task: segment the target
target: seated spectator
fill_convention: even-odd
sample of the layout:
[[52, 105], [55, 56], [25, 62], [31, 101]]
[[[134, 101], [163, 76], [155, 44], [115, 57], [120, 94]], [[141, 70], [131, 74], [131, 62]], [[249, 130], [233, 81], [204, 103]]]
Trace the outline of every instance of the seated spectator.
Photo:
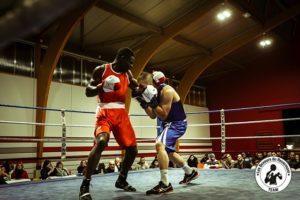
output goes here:
[[93, 174], [105, 174], [106, 169], [105, 168], [105, 164], [103, 163], [99, 163], [97, 168], [97, 172]]
[[276, 156], [282, 158], [282, 156], [281, 152], [276, 152]]
[[268, 156], [267, 152], [263, 152], [263, 154], [262, 152], [263, 158], [269, 157]]
[[149, 164], [146, 162], [144, 157], [140, 157], [140, 161], [136, 164], [135, 169], [137, 170], [141, 170], [148, 169], [149, 168]]
[[80, 176], [84, 174], [86, 170], [87, 164], [86, 160], [81, 160], [80, 164], [77, 168], [77, 175]]
[[0, 185], [3, 184], [7, 184], [5, 178], [6, 177], [7, 173], [4, 174], [4, 166], [2, 165], [0, 165]]
[[229, 154], [225, 154], [223, 157], [222, 161], [220, 162], [222, 162], [222, 166], [226, 169], [230, 169], [234, 167], [235, 161], [233, 160], [231, 155]]
[[12, 172], [13, 174], [14, 168], [14, 164], [11, 162], [7, 161], [3, 161], [3, 167], [6, 169], [4, 170], [9, 176], [9, 180], [11, 177]]
[[1, 165], [1, 178], [2, 176], [5, 181], [6, 179], [6, 181], [11, 179], [11, 178], [10, 174], [6, 172], [6, 169], [4, 165]]
[[70, 175], [67, 169], [65, 168], [64, 167], [62, 162], [60, 161], [59, 160], [56, 164], [56, 166], [54, 172], [54, 176], [66, 176]]
[[196, 167], [196, 169], [198, 164], [198, 160], [194, 155], [190, 155], [187, 161], [187, 164], [191, 167]]
[[18, 162], [14, 171], [13, 172], [11, 177], [13, 178], [11, 179], [27, 179], [29, 178], [28, 175], [27, 171], [25, 170], [22, 162]]
[[277, 154], [274, 152], [272, 152], [271, 155], [273, 157], [277, 157]]
[[115, 164], [114, 160], [110, 160], [108, 166], [105, 171], [105, 173], [111, 173], [115, 172]]
[[206, 153], [202, 159], [201, 158], [200, 163], [205, 164], [208, 159], [209, 161], [208, 153]]
[[282, 154], [281, 158], [287, 161], [288, 160], [288, 156], [286, 152], [284, 151], [280, 153]]
[[299, 154], [297, 154], [296, 153], [295, 158], [297, 162], [297, 165], [296, 163], [295, 170], [296, 168], [298, 172], [300, 169], [300, 163]]
[[272, 152], [268, 152], [267, 155], [267, 157], [272, 157]]
[[251, 169], [254, 170], [255, 170], [260, 161], [261, 160], [255, 159], [254, 158], [253, 163]]
[[264, 158], [263, 153], [259, 152], [257, 153], [256, 154], [256, 158], [255, 159], [260, 161]]
[[115, 172], [119, 172], [121, 168], [121, 159], [118, 157], [116, 157], [115, 160]]
[[150, 166], [150, 168], [158, 168], [159, 167], [159, 163], [158, 162], [157, 157], [155, 157]]
[[206, 162], [204, 166], [205, 169], [212, 169], [217, 168], [219, 167], [219, 163], [217, 159], [215, 158], [215, 154], [213, 153], [212, 152], [209, 156], [209, 158]]
[[295, 157], [295, 153], [294, 152], [290, 152], [289, 156], [289, 160], [288, 158], [287, 163], [289, 164], [290, 168], [295, 169], [296, 169], [297, 161]]
[[243, 151], [242, 156], [244, 160], [244, 167], [247, 168], [251, 169], [252, 165], [252, 157], [249, 157], [248, 154], [247, 154], [244, 152]]
[[237, 160], [234, 165], [234, 168], [242, 169], [246, 168], [245, 165], [244, 159], [243, 158], [241, 154], [238, 154], [237, 159]]
[[51, 161], [49, 160], [45, 160], [42, 167], [41, 172], [41, 179], [44, 180], [48, 178], [50, 176], [55, 176], [55, 171], [54, 173], [55, 168], [52, 165]]

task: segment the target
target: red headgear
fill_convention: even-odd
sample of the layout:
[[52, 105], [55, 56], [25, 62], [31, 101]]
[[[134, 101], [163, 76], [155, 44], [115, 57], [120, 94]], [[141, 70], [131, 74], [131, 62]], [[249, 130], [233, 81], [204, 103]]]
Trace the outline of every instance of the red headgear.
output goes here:
[[153, 74], [153, 79], [156, 84], [163, 84], [167, 79], [164, 74], [160, 71], [155, 71], [151, 74]]

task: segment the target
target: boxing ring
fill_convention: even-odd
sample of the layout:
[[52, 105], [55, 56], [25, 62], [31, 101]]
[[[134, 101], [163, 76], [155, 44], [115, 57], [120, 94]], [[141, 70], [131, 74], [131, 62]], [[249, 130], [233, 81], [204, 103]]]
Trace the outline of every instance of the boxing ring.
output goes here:
[[[206, 199], [210, 200], [221, 199], [276, 199], [280, 200], [285, 199], [293, 199], [300, 195], [299, 184], [300, 186], [300, 172], [293, 173], [292, 179], [288, 187], [284, 190], [278, 193], [267, 193], [260, 188], [255, 181], [254, 174], [254, 170], [240, 170], [236, 169], [230, 170], [219, 169], [215, 170], [198, 170], [200, 173], [200, 177], [188, 185], [184, 186], [177, 183], [183, 178], [183, 171], [180, 169], [171, 169], [169, 172], [169, 178], [174, 188], [174, 192], [163, 195], [158, 195], [146, 196], [145, 191], [156, 185], [160, 175], [158, 169], [151, 169], [142, 171], [131, 171], [128, 176], [128, 180], [132, 185], [136, 187], [137, 191], [132, 193], [123, 191], [115, 188], [114, 184], [117, 178], [117, 174], [97, 175], [93, 176], [92, 186], [90, 190], [93, 199], [133, 200], [152, 199], [178, 200], [187, 199], [195, 200], [198, 199]], [[22, 200], [33, 199], [31, 200], [46, 199], [58, 199], [71, 200], [78, 199], [79, 187], [83, 178], [81, 177], [56, 180], [48, 180], [40, 182], [16, 183], [18, 184], [0, 186], [1, 193], [0, 198], [2, 200], [11, 199]]]
[[[224, 169], [198, 169], [200, 177], [188, 185], [179, 185], [179, 181], [183, 178], [183, 169], [173, 168], [169, 172], [169, 179], [173, 186], [174, 192], [165, 195], [151, 196], [146, 196], [144, 193], [158, 183], [160, 174], [158, 169], [152, 169], [140, 171], [130, 171], [128, 177], [128, 182], [137, 188], [137, 192], [129, 193], [115, 188], [114, 184], [117, 178], [117, 173], [101, 175], [94, 175], [91, 184], [90, 191], [93, 199], [182, 199], [184, 198], [189, 199], [273, 199], [294, 198], [300, 195], [299, 184], [300, 186], [300, 171], [293, 171], [291, 181], [288, 187], [282, 191], [277, 193], [268, 193], [262, 190], [255, 181], [255, 170], [245, 169], [232, 169], [228, 170]], [[0, 185], [0, 200], [9, 199], [78, 199], [79, 187], [83, 177], [67, 177], [67, 178], [17, 183], [5, 185]], [[215, 110], [203, 112], [191, 112], [186, 114], [191, 114], [216, 113], [220, 115], [220, 123], [200, 124], [189, 124], [189, 126], [216, 126], [220, 127], [220, 137], [200, 138], [190, 138], [201, 140], [216, 140], [220, 141], [221, 147], [221, 153], [227, 153], [226, 148], [226, 141], [231, 140], [261, 138], [296, 137], [300, 137], [300, 135], [281, 135], [259, 136], [248, 136], [230, 137], [226, 136], [226, 126], [261, 123], [273, 123], [287, 121], [295, 121], [300, 120], [300, 118], [277, 119], [273, 119], [233, 122], [225, 122], [225, 113], [230, 112], [288, 106], [299, 106], [300, 102], [293, 104], [282, 104], [278, 105], [244, 108], [221, 110]], [[93, 128], [93, 125], [86, 125], [66, 124], [65, 117], [65, 112], [80, 112], [86, 114], [94, 114], [94, 112], [66, 110], [30, 107], [0, 104], [0, 107], [10, 107], [28, 109], [44, 109], [52, 111], [61, 112], [62, 123], [46, 123], [24, 122], [0, 120], [0, 124], [53, 126], [58, 127], [62, 127], [62, 138], [54, 138], [36, 139], [32, 138], [0, 137], [0, 142], [14, 141], [23, 142], [29, 141], [34, 142], [42, 141], [44, 142], [61, 143], [61, 160], [69, 159], [66, 155], [66, 142], [72, 142], [79, 143], [85, 141], [79, 138], [69, 139], [66, 135], [66, 128], [69, 127]], [[158, 126], [135, 126], [142, 128], [155, 128]], [[151, 139], [137, 140], [137, 142], [143, 143]], [[93, 142], [90, 139], [84, 142]], [[146, 115], [135, 115], [138, 117]], [[154, 142], [152, 138], [150, 142]]]

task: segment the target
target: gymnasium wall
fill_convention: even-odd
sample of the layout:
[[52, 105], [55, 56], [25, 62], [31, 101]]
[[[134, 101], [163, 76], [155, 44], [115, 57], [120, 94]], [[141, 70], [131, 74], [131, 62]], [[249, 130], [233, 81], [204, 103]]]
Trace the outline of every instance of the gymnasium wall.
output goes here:
[[[281, 49], [281, 51], [274, 52], [267, 54], [262, 53], [260, 58], [250, 63], [248, 68], [237, 71], [216, 81], [212, 84], [207, 86], [207, 103], [210, 110], [246, 107], [300, 102], [300, 74], [299, 59], [297, 64], [292, 60], [297, 51], [291, 51], [287, 49]], [[268, 135], [277, 135], [284, 134], [283, 123], [268, 123], [226, 126], [226, 136], [245, 136]], [[278, 150], [277, 145], [285, 146], [285, 141], [281, 138], [276, 139], [260, 139], [226, 140], [227, 152], [235, 151], [239, 152], [246, 151], [274, 151]], [[282, 108], [271, 108], [269, 109], [263, 109], [248, 111], [230, 112], [225, 114], [226, 122], [273, 119], [282, 118]], [[211, 127], [211, 137], [220, 137], [220, 127]], [[220, 122], [220, 118], [219, 114], [210, 114], [210, 123]], [[213, 140], [213, 151], [220, 151], [220, 141]], [[298, 56], [300, 52], [298, 47]]]
[[[67, 155], [68, 161], [64, 162], [65, 166], [70, 169], [75, 173], [77, 167], [81, 159], [86, 159], [93, 144], [93, 135], [95, 119], [95, 114], [66, 113], [66, 123], [70, 125], [88, 125], [92, 127], [67, 127], [67, 135], [68, 139], [81, 139], [86, 141], [81, 143], [71, 142], [67, 144]], [[36, 79], [0, 73], [0, 103], [27, 106], [36, 106]], [[67, 84], [52, 82], [49, 95], [48, 104], [48, 108], [68, 109], [94, 112], [96, 107], [96, 98], [86, 98], [84, 87]], [[144, 141], [138, 142], [139, 154], [136, 161], [137, 162], [140, 156], [145, 156], [150, 165], [155, 155], [154, 142], [157, 132], [156, 127], [134, 127], [137, 126], [156, 126], [156, 120], [153, 120], [146, 116], [135, 116], [135, 114], [145, 114], [137, 102], [134, 99], [131, 103], [129, 114], [133, 115], [130, 118], [135, 130], [137, 139]], [[0, 160], [10, 159], [13, 160], [24, 160], [25, 166], [31, 177], [35, 167], [34, 158], [36, 158], [36, 143], [32, 142], [0, 142]], [[210, 140], [197, 140], [196, 137], [210, 137], [210, 132], [209, 127], [188, 127], [187, 131], [180, 142], [179, 151], [185, 158], [190, 154], [194, 154], [199, 155], [203, 152], [212, 151], [212, 145]], [[5, 120], [29, 122], [35, 122], [35, 110], [28, 109], [10, 108], [0, 107], [0, 120]], [[27, 137], [31, 138], [35, 136], [35, 125], [6, 124], [0, 123], [0, 137], [3, 138], [6, 136]], [[55, 161], [60, 160], [61, 150], [61, 143], [44, 142], [43, 157]], [[102, 162], [106, 163], [117, 156], [121, 156], [121, 152], [112, 135], [109, 146], [103, 153]], [[62, 127], [46, 126], [45, 131], [45, 139], [60, 139], [62, 132]], [[209, 118], [208, 114], [202, 114], [200, 115], [188, 115], [187, 119], [189, 124], [209, 123]], [[61, 124], [61, 112], [47, 111], [46, 119], [46, 123]], [[184, 105], [186, 112], [207, 111], [208, 108]]]

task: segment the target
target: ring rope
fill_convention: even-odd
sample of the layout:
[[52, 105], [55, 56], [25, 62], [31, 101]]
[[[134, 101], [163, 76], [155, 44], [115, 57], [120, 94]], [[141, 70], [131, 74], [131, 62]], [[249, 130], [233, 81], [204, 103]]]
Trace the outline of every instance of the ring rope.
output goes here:
[[[224, 109], [225, 113], [226, 112], [243, 111], [248, 110], [262, 109], [269, 108], [283, 107], [292, 106], [298, 106], [300, 105], [300, 101], [295, 103], [278, 104], [263, 106], [245, 107], [229, 109]], [[56, 111], [61, 112], [62, 109], [51, 108], [43, 107], [25, 106], [21, 106], [9, 104], [0, 104], [0, 107], [20, 108], [29, 109], [41, 110]], [[222, 110], [221, 109], [219, 110], [202, 111], [196, 112], [186, 112], [186, 114], [201, 114], [214, 113], [218, 113]], [[76, 113], [91, 114], [95, 114], [95, 112], [89, 111], [73, 110], [69, 109], [65, 109], [65, 112]], [[145, 114], [129, 114], [129, 116], [148, 116]]]
[[[285, 122], [286, 121], [295, 121], [300, 120], [300, 117], [296, 118], [290, 118], [278, 119], [260, 120], [249, 121], [231, 122], [225, 122], [224, 125], [240, 125], [245, 124], [264, 123]], [[0, 123], [15, 124], [31, 125], [50, 126], [56, 126], [61, 127], [62, 125], [63, 124], [47, 123], [28, 122], [12, 121], [4, 120], [0, 120]], [[213, 126], [219, 126], [223, 124], [221, 123], [210, 123], [206, 124], [188, 124], [189, 127], [194, 127]], [[94, 125], [78, 125], [74, 124], [76, 125], [66, 125], [66, 127], [77, 127], [94, 128]], [[135, 128], [159, 128], [159, 126], [132, 126]]]
[[[63, 142], [63, 140], [62, 139], [48, 138], [39, 139], [33, 138], [18, 138], [6, 137], [2, 137], [1, 136], [0, 141], [5, 141], [28, 142], [47, 142], [52, 143], [50, 142], [57, 143]], [[297, 134], [293, 135], [279, 135], [259, 136], [244, 136], [228, 137], [224, 137], [227, 139], [256, 139], [275, 138], [285, 138], [300, 137], [300, 134]], [[223, 138], [221, 137], [200, 137], [198, 138], [184, 138], [182, 139], [189, 140], [220, 140]], [[65, 140], [65, 142], [70, 143], [85, 143], [94, 142], [94, 140], [82, 140], [76, 139], [78, 140], [72, 139], [68, 139], [70, 140]], [[155, 139], [137, 139], [137, 142], [144, 142], [155, 141]]]

